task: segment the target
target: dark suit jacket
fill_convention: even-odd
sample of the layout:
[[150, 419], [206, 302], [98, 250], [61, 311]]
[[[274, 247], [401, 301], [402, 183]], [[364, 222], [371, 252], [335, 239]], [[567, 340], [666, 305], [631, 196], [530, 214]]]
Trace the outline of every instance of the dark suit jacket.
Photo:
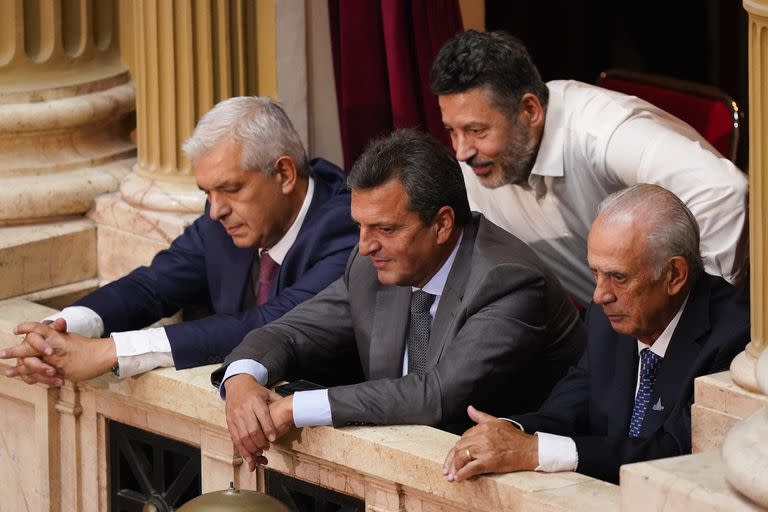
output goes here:
[[569, 436], [575, 440], [578, 453], [578, 472], [617, 483], [621, 464], [691, 453], [691, 428], [690, 407], [693, 400], [693, 382], [695, 377], [725, 370], [749, 340], [749, 307], [744, 290], [733, 287], [720, 278], [703, 275], [695, 285], [672, 337], [659, 371], [650, 403], [655, 405], [660, 400], [664, 410], [647, 409], [639, 438], [628, 438], [628, 430], [633, 408], [639, 358], [636, 339], [615, 333], [601, 307], [592, 305], [587, 312], [588, 346], [580, 361], [557, 386], [537, 413], [511, 417], [531, 432], [539, 431]]
[[[472, 222], [467, 225], [433, 321], [427, 358], [428, 371], [423, 375], [402, 375], [411, 287], [381, 285], [370, 259], [353, 252], [344, 276], [324, 291], [266, 327], [252, 331], [225, 361], [225, 365], [240, 359], [254, 359], [267, 367], [270, 384], [284, 378], [296, 377], [299, 369], [315, 365], [339, 368], [339, 360], [353, 353], [367, 382], [331, 388], [329, 392], [333, 424], [338, 426], [354, 423], [436, 425], [455, 432], [467, 425], [466, 407], [469, 403], [498, 414], [509, 402], [520, 412], [534, 409], [583, 350], [585, 336], [580, 320], [555, 277], [523, 242], [475, 213]], [[214, 380], [224, 372], [224, 367], [214, 373]]]
[[316, 159], [311, 162], [315, 182], [314, 195], [298, 236], [286, 256], [273, 283], [267, 303], [245, 310], [245, 294], [249, 292], [250, 271], [258, 251], [236, 247], [221, 224], [210, 219], [207, 204], [205, 213], [190, 226], [165, 250], [156, 255], [150, 266], [138, 268], [128, 275], [93, 292], [76, 303], [94, 310], [103, 319], [106, 333], [142, 328], [191, 304], [208, 305], [214, 313], [209, 317], [165, 327], [172, 349], [175, 366], [179, 369], [219, 362], [239, 343], [248, 331], [269, 323], [317, 293], [342, 275], [350, 251], [358, 239], [358, 231], [350, 216], [350, 198], [342, 171], [327, 161]]

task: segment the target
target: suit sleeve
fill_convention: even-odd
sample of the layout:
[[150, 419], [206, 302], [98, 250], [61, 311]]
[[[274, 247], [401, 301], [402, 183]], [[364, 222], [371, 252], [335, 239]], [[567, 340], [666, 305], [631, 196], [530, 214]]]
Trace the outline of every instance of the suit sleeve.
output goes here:
[[650, 438], [630, 438], [626, 436], [614, 437], [603, 435], [590, 435], [589, 400], [589, 350], [587, 350], [580, 361], [556, 387], [550, 397], [537, 413], [518, 416], [512, 418], [521, 423], [528, 432], [543, 432], [569, 436], [575, 441], [578, 457], [577, 472], [610, 482], [618, 483], [620, 465], [629, 463], [690, 453], [690, 439], [691, 435], [690, 410], [692, 397], [682, 404], [678, 403], [661, 428]]
[[217, 375], [223, 375], [228, 365], [235, 361], [246, 359], [252, 359], [262, 364], [268, 370], [268, 385], [272, 385], [279, 380], [296, 375], [303, 369], [316, 367], [337, 368], [341, 371], [340, 362], [347, 358], [352, 359], [356, 354], [354, 336], [348, 299], [347, 285], [344, 278], [340, 278], [320, 293], [295, 308], [278, 320], [247, 334], [242, 341], [226, 358], [222, 367], [214, 372], [212, 379], [216, 381]]
[[73, 304], [88, 307], [99, 315], [104, 323], [104, 334], [115, 332], [140, 329], [164, 317], [172, 315], [184, 305], [196, 303], [206, 304], [208, 299], [203, 241], [200, 232], [200, 225], [203, 219], [199, 218], [176, 239], [169, 248], [158, 253], [149, 266], [141, 266], [126, 276], [96, 290]]
[[[690, 362], [698, 366], [694, 374], [685, 378], [689, 381], [682, 391], [684, 398], [677, 402], [662, 425], [650, 438], [632, 438], [625, 436], [593, 435], [589, 414], [590, 393], [589, 376], [591, 371], [600, 371], [599, 368], [590, 369], [590, 350], [600, 350], [599, 344], [593, 346], [595, 340], [590, 340], [587, 350], [579, 362], [557, 386], [538, 412], [529, 414], [511, 417], [531, 433], [538, 431], [568, 436], [573, 438], [577, 448], [578, 460], [577, 472], [618, 484], [620, 467], [624, 464], [691, 453], [691, 406], [693, 402], [693, 378], [725, 370], [748, 337], [748, 324], [744, 323], [737, 328], [733, 326], [719, 329], [710, 335], [713, 343], [720, 348], [711, 354], [702, 353], [703, 360]], [[730, 316], [741, 321], [744, 315], [735, 310], [729, 310]]]
[[589, 350], [585, 350], [576, 366], [570, 368], [564, 378], [557, 384], [548, 398], [537, 412], [528, 414], [510, 416], [511, 419], [521, 424], [527, 433], [543, 432], [560, 435], [571, 436], [576, 433], [589, 431]]
[[328, 213], [319, 226], [315, 226], [314, 243], [305, 245], [293, 259], [303, 261], [290, 263], [301, 270], [292, 269], [298, 274], [295, 280], [264, 304], [236, 314], [215, 314], [199, 320], [168, 326], [166, 330], [171, 344], [175, 365], [179, 369], [219, 362], [241, 342], [248, 332], [272, 322], [319, 293], [342, 275], [351, 250], [357, 242], [358, 232], [349, 215], [348, 202], [341, 203], [347, 206]]
[[[677, 404], [661, 428], [652, 437], [644, 439], [624, 437], [618, 438], [595, 436], [573, 436], [579, 456], [577, 472], [618, 484], [620, 466], [624, 464], [667, 457], [671, 457], [691, 453], [691, 408], [693, 401], [693, 382], [691, 382], [689, 398]], [[733, 358], [748, 337], [748, 328], [744, 332], [743, 327], [733, 332], [727, 340], [720, 340], [721, 349], [714, 356], [709, 364], [698, 371], [696, 376], [706, 375], [723, 371], [728, 369]]]
[[493, 384], [505, 381], [504, 377], [524, 369], [542, 344], [547, 320], [541, 306], [545, 291], [545, 281], [539, 274], [519, 265], [500, 265], [490, 270], [476, 286], [477, 293], [465, 295], [467, 317], [454, 319], [460, 326], [454, 337], [446, 342], [441, 356], [436, 365], [422, 375], [409, 374], [399, 378], [374, 380], [353, 385], [331, 388], [329, 394], [334, 425], [341, 426], [352, 423], [450, 425], [466, 423], [466, 406], [471, 403], [479, 404], [492, 393], [500, 393], [503, 386]]

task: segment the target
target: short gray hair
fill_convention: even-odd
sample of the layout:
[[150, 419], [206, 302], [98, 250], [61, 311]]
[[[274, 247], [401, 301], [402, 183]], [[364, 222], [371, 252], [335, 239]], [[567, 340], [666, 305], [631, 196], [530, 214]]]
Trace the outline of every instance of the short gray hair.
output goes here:
[[689, 282], [693, 283], [704, 270], [700, 250], [700, 236], [698, 223], [688, 208], [675, 194], [660, 186], [651, 184], [638, 184], [609, 195], [598, 205], [598, 216], [604, 223], [623, 218], [629, 218], [641, 221], [646, 230], [646, 241], [652, 264], [656, 271], [655, 279], [659, 279], [663, 272], [665, 263], [674, 256], [682, 256], [689, 265]]
[[309, 176], [310, 170], [307, 154], [300, 138], [283, 108], [277, 103], [265, 96], [246, 96], [229, 98], [217, 104], [200, 119], [192, 134], [182, 146], [183, 150], [193, 164], [223, 141], [240, 143], [242, 148], [241, 163], [244, 170], [249, 171], [259, 170], [268, 176], [273, 174], [275, 161], [282, 156], [290, 156], [296, 164], [299, 175], [305, 177]]

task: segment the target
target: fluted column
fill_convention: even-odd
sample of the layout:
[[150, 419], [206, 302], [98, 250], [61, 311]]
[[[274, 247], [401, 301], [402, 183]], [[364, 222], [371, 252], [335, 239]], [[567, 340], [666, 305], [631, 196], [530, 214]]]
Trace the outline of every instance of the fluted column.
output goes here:
[[735, 358], [731, 366], [732, 377], [740, 386], [751, 391], [760, 391], [755, 375], [755, 366], [768, 341], [768, 221], [765, 217], [768, 207], [768, 64], [768, 0], [744, 0], [743, 4], [749, 15], [749, 111], [748, 115], [751, 145], [749, 159], [750, 201], [749, 210], [750, 232], [751, 340], [744, 352]]
[[129, 0], [126, 24], [130, 24], [132, 45], [127, 56], [136, 85], [138, 161], [132, 172], [123, 181], [120, 188], [123, 199], [132, 205], [143, 209], [184, 212], [202, 211], [204, 196], [196, 187], [190, 164], [179, 148], [192, 131], [198, 118], [216, 103], [231, 96], [261, 94], [275, 96], [274, 60], [274, 42], [269, 44], [269, 28], [274, 40], [274, 0], [247, 1], [243, 0]]
[[[743, 4], [749, 15], [749, 110], [750, 146], [749, 165], [750, 187], [750, 233], [751, 341], [744, 352], [735, 359], [731, 367], [732, 378], [741, 386], [747, 389], [768, 394], [768, 352], [765, 347], [768, 333], [768, 221], [765, 217], [768, 195], [768, 0], [744, 0]], [[726, 436], [722, 449], [723, 461], [726, 467], [726, 476], [731, 485], [763, 507], [768, 507], [768, 406], [735, 426]]]
[[134, 92], [125, 66], [121, 63], [117, 38], [117, 1], [5, 0], [0, 3], [0, 225], [27, 223], [84, 213], [96, 195], [115, 190], [130, 166], [121, 160], [133, 157], [134, 148], [127, 135], [129, 129], [128, 118], [134, 107]]

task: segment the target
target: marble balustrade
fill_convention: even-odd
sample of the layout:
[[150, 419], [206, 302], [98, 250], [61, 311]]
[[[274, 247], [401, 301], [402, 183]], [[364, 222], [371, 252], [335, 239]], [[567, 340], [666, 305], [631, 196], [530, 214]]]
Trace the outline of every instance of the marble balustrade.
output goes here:
[[[106, 421], [113, 420], [200, 447], [203, 492], [226, 488], [231, 479], [244, 488], [262, 489], [264, 479], [259, 472], [251, 473], [234, 452], [226, 427], [223, 403], [209, 381], [211, 366], [181, 371], [172, 368], [157, 370], [121, 382], [109, 375], [78, 385], [68, 384], [60, 389], [26, 385], [21, 381], [0, 376], [0, 488], [0, 501], [15, 511], [65, 510], [88, 511], [107, 510], [108, 489]], [[308, 428], [294, 431], [274, 445], [267, 454], [272, 469], [309, 482], [365, 499], [367, 512], [498, 511], [510, 510], [543, 511], [587, 510], [596, 511], [619, 510], [619, 487], [574, 473], [546, 475], [531, 472], [482, 478], [462, 484], [448, 483], [441, 474], [442, 460], [458, 436], [423, 426]], [[0, 348], [18, 342], [10, 333], [20, 319], [39, 318], [52, 311], [48, 308], [20, 298], [0, 302]], [[0, 368], [10, 364], [2, 361]]]

